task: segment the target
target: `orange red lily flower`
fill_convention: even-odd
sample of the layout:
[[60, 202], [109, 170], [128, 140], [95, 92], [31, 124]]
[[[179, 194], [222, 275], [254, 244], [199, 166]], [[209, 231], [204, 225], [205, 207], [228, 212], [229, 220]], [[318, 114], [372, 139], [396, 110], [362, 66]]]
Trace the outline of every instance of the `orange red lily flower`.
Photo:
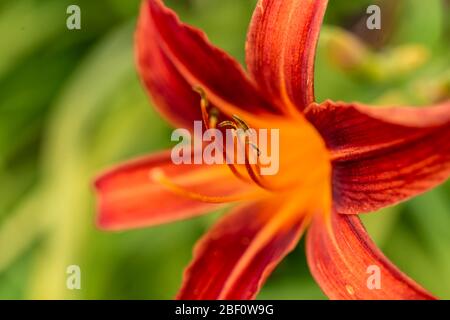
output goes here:
[[[358, 216], [408, 199], [426, 191], [445, 181], [450, 176], [450, 101], [423, 108], [404, 107], [376, 108], [360, 104], [328, 101], [317, 103], [314, 96], [314, 67], [315, 51], [328, 0], [259, 0], [250, 25], [246, 46], [247, 72], [230, 56], [210, 43], [204, 33], [181, 22], [176, 15], [159, 0], [145, 0], [142, 5], [136, 35], [136, 53], [139, 75], [158, 109], [174, 126], [192, 129], [194, 121], [203, 119], [206, 125], [213, 126], [220, 120], [232, 125], [233, 114], [253, 128], [278, 128], [280, 132], [280, 171], [274, 176], [260, 176], [253, 166], [193, 164], [174, 165], [168, 151], [139, 159], [111, 170], [96, 180], [99, 212], [98, 223], [101, 228], [115, 230], [156, 225], [200, 215], [230, 203], [237, 204], [195, 246], [192, 262], [185, 271], [183, 283], [177, 299], [253, 299], [266, 279], [281, 260], [295, 247], [307, 228], [306, 251], [311, 273], [325, 294], [332, 299], [433, 299], [433, 296], [396, 268], [371, 241]], [[367, 286], [367, 268], [377, 265], [381, 276], [381, 287], [374, 289]]]

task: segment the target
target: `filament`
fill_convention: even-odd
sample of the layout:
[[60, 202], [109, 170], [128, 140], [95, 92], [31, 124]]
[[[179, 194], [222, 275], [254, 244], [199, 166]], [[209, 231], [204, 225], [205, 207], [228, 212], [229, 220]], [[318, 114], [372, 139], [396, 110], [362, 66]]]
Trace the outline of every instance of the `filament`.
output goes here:
[[216, 127], [218, 115], [218, 110], [212, 107], [208, 113], [209, 101], [207, 98], [206, 93], [200, 86], [197, 86], [192, 89], [199, 94], [201, 98], [200, 104], [202, 117], [204, 124], [207, 129]]
[[[217, 124], [218, 114], [218, 110], [214, 108], [211, 108], [208, 113], [209, 102], [207, 98], [206, 93], [200, 86], [197, 86], [192, 89], [199, 94], [201, 98], [200, 104], [203, 122], [207, 129], [216, 127], [223, 128], [229, 128], [238, 132], [239, 129], [243, 130], [245, 135], [244, 141], [245, 147], [245, 167], [248, 174], [248, 177], [242, 174], [235, 165], [229, 160], [226, 149], [222, 144], [224, 161], [236, 177], [246, 182], [253, 182], [265, 190], [275, 190], [275, 187], [265, 181], [261, 176], [259, 172], [260, 166], [257, 164], [254, 170], [249, 158], [249, 146], [255, 149], [259, 158], [261, 152], [257, 145], [256, 145], [250, 141], [247, 133], [250, 129], [246, 122], [237, 115], [232, 115], [232, 120], [226, 120]], [[182, 193], [186, 196], [207, 202], [222, 202], [224, 198], [220, 197], [210, 197], [190, 192], [172, 183], [166, 179], [160, 180], [163, 182], [174, 191]], [[242, 137], [237, 133], [238, 139]], [[223, 202], [231, 202], [228, 199]]]
[[161, 169], [154, 169], [150, 171], [150, 178], [155, 181], [159, 183], [172, 192], [183, 197], [207, 203], [213, 203], [217, 204], [233, 202], [244, 200], [255, 197], [256, 193], [245, 193], [237, 195], [223, 196], [210, 196], [202, 194], [189, 190], [184, 187], [177, 184], [168, 178]]
[[249, 156], [249, 151], [250, 151], [248, 147], [249, 145], [248, 141], [248, 137], [246, 137], [245, 156], [245, 166], [249, 175], [253, 182], [254, 182], [260, 187], [264, 189], [272, 191], [276, 191], [278, 189], [266, 181], [265, 182], [263, 178], [260, 174], [260, 166], [256, 164], [256, 171], [253, 167], [253, 166], [250, 161]]

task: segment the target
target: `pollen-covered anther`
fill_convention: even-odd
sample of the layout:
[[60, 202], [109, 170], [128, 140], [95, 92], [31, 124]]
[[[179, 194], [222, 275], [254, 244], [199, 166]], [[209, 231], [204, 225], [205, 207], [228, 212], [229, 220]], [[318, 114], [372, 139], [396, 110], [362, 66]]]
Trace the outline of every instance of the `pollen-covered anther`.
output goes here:
[[[194, 86], [193, 90], [199, 94], [201, 99], [200, 103], [202, 118], [204, 124], [207, 129], [219, 127], [224, 127], [227, 125], [233, 128], [238, 129], [237, 125], [232, 121], [224, 121], [217, 125], [219, 114], [219, 110], [215, 108], [209, 108], [209, 101], [205, 91], [202, 87], [198, 86]], [[226, 149], [223, 147], [223, 157], [226, 163], [234, 175], [243, 181], [249, 182], [250, 180], [249, 178], [241, 174], [234, 164], [229, 161]], [[258, 152], [259, 155], [259, 149]]]
[[219, 123], [218, 127], [228, 127], [239, 132], [243, 132], [244, 145], [245, 151], [245, 168], [250, 178], [255, 184], [264, 189], [270, 191], [276, 191], [279, 189], [263, 178], [260, 173], [261, 170], [258, 159], [254, 165], [250, 159], [250, 150], [249, 146], [255, 149], [258, 158], [261, 154], [259, 147], [251, 141], [250, 131], [252, 130], [245, 121], [236, 115], [232, 116], [233, 121], [229, 120]]
[[[279, 189], [263, 178], [260, 173], [261, 170], [258, 159], [261, 155], [261, 151], [257, 145], [252, 142], [251, 135], [253, 129], [250, 128], [246, 121], [237, 115], [232, 115], [231, 120], [225, 120], [217, 124], [218, 115], [219, 111], [214, 108], [209, 108], [210, 106], [205, 90], [201, 86], [196, 86], [192, 89], [199, 94], [201, 98], [200, 105], [204, 124], [206, 128], [227, 128], [233, 130], [242, 144], [244, 145], [245, 151], [245, 161], [244, 166], [248, 176], [241, 173], [237, 166], [229, 161], [226, 149], [224, 147], [223, 155], [225, 162], [235, 176], [244, 181], [251, 182], [268, 191], [277, 191]], [[250, 147], [256, 151], [256, 163], [253, 163], [250, 158]]]
[[200, 104], [202, 116], [202, 119], [206, 128], [216, 128], [216, 127], [218, 120], [219, 112], [215, 107], [209, 108], [210, 104], [205, 91], [202, 87], [198, 86], [193, 86], [193, 90], [199, 94], [201, 99]]
[[249, 144], [252, 148], [254, 148], [257, 153], [258, 158], [261, 154], [261, 152], [258, 146], [247, 138], [251, 129], [250, 128], [247, 124], [246, 122], [236, 115], [233, 115], [232, 117], [234, 121], [227, 120], [222, 122], [218, 124], [218, 127], [226, 128], [227, 127], [232, 129], [239, 133], [243, 132], [245, 141], [245, 144]]

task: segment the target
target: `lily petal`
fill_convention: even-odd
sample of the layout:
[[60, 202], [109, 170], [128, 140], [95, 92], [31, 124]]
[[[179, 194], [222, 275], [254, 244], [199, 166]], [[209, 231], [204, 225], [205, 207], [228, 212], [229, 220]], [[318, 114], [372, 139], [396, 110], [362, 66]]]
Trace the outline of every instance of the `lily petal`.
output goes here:
[[[108, 172], [98, 178], [95, 183], [98, 201], [98, 223], [101, 228], [111, 230], [119, 230], [138, 227], [143, 227], [170, 222], [195, 216], [200, 214], [210, 212], [221, 204], [220, 199], [233, 199], [238, 200], [248, 194], [249, 185], [236, 178], [225, 165], [196, 165], [192, 164], [174, 165], [170, 156], [170, 152], [164, 152], [130, 162]], [[158, 180], [155, 173], [163, 173], [166, 178], [189, 191], [208, 196], [219, 198], [218, 202], [204, 202], [192, 197], [179, 195]]]
[[314, 65], [315, 53], [320, 29], [328, 0], [260, 0], [254, 13], [248, 34], [246, 50], [246, 58], [249, 71], [261, 88], [286, 106], [291, 112], [298, 109], [302, 110], [314, 101]]
[[328, 101], [320, 105], [311, 105], [306, 114], [309, 119], [322, 135], [331, 153], [333, 170], [333, 200], [335, 208], [339, 213], [354, 214], [371, 211], [406, 200], [430, 189], [445, 181], [450, 175], [450, 101], [431, 107], [419, 108], [411, 107], [375, 108], [358, 104], [335, 103]]
[[193, 261], [185, 272], [183, 285], [177, 297], [179, 299], [251, 299], [255, 297], [263, 283], [282, 258], [288, 254], [297, 243], [303, 231], [305, 224], [304, 215], [300, 214], [288, 221], [282, 218], [283, 214], [279, 204], [259, 202], [237, 208], [218, 223], [201, 239], [195, 248]]
[[157, 40], [158, 36], [148, 8], [148, 4], [143, 4], [142, 6], [135, 37], [135, 47], [137, 67], [144, 85], [153, 99], [155, 105], [158, 110], [170, 123], [176, 127], [182, 127], [191, 129], [195, 120], [201, 119], [200, 102], [200, 96], [193, 91], [192, 87], [178, 71], [168, 57], [162, 50], [160, 45]]
[[431, 295], [396, 268], [382, 253], [370, 239], [358, 216], [350, 215], [342, 215], [333, 213], [329, 220], [321, 216], [317, 216], [309, 229], [307, 237], [307, 253], [308, 263], [313, 276], [326, 295], [332, 299], [360, 299], [373, 300], [377, 299], [396, 300], [410, 300], [435, 299]]
[[[138, 34], [143, 33], [138, 38], [138, 47], [144, 48], [141, 52], [141, 62], [148, 54], [153, 55], [149, 50], [145, 50], [146, 46], [159, 46], [165, 56], [177, 70], [177, 78], [180, 74], [191, 87], [201, 86], [213, 104], [226, 114], [231, 115], [235, 113], [242, 115], [263, 113], [270, 114], [281, 114], [278, 110], [267, 101], [247, 76], [237, 61], [223, 51], [213, 46], [208, 40], [205, 34], [199, 30], [182, 23], [173, 11], [164, 6], [163, 2], [159, 0], [146, 0], [142, 7]], [[147, 32], [152, 29], [156, 32]], [[158, 87], [164, 85], [157, 83]], [[144, 77], [149, 75], [145, 72]], [[156, 74], [153, 78], [158, 79]]]

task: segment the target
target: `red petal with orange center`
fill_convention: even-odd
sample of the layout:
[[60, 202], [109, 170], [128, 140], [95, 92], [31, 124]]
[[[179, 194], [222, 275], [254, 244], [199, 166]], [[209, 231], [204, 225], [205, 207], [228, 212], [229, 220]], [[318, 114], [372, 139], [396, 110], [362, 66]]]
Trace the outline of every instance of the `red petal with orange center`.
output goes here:
[[170, 156], [170, 152], [164, 152], [128, 163], [110, 171], [98, 178], [95, 183], [98, 200], [98, 223], [101, 228], [118, 230], [129, 228], [149, 226], [192, 217], [203, 213], [207, 213], [218, 207], [218, 203], [203, 202], [195, 198], [180, 195], [169, 188], [158, 180], [157, 175], [163, 173], [165, 178], [191, 192], [221, 199], [225, 197], [236, 199], [246, 198], [250, 187], [235, 177], [225, 165], [174, 165]]
[[309, 229], [307, 237], [307, 256], [310, 269], [315, 279], [326, 295], [332, 299], [363, 299], [367, 300], [384, 299], [394, 300], [399, 299], [411, 299], [418, 300], [434, 298], [395, 267], [382, 253], [369, 238], [367, 233], [360, 221], [358, 216], [337, 214], [333, 213], [330, 220], [326, 220], [323, 216], [317, 216]]
[[333, 203], [338, 213], [355, 214], [372, 211], [405, 200], [430, 189], [445, 181], [450, 175], [450, 101], [432, 107], [416, 108], [406, 107], [400, 108], [373, 108], [357, 104], [336, 103], [328, 101], [320, 105], [312, 105], [307, 113], [307, 117], [322, 135], [331, 153], [333, 170]]
[[178, 295], [177, 299], [251, 299], [255, 297], [263, 283], [282, 258], [290, 252], [297, 243], [304, 228], [304, 216], [301, 212], [294, 218], [287, 221], [283, 219], [280, 206], [272, 203], [255, 203], [237, 209], [225, 217], [209, 231], [197, 245], [194, 251], [194, 260], [185, 273], [183, 285]]
[[255, 11], [250, 27], [247, 40], [246, 55], [247, 64], [250, 72], [259, 85], [273, 97], [283, 103], [288, 108], [297, 108], [301, 110], [314, 101], [314, 63], [316, 47], [323, 18], [327, 4], [327, 0], [260, 0]]
[[[154, 88], [165, 87], [166, 95], [172, 90], [174, 96], [180, 89], [182, 93], [180, 100], [186, 96], [186, 92], [196, 86], [201, 86], [206, 92], [212, 103], [228, 115], [235, 113], [242, 115], [248, 113], [257, 114], [261, 113], [276, 114], [280, 112], [264, 99], [262, 95], [250, 80], [236, 61], [226, 53], [210, 44], [205, 34], [199, 30], [182, 23], [173, 11], [165, 7], [161, 0], [146, 0], [142, 6], [141, 15], [138, 31], [137, 43], [141, 74], [150, 92], [154, 95], [158, 95]], [[174, 86], [170, 85], [169, 81], [163, 81], [171, 77], [164, 73], [176, 68]], [[199, 107], [199, 102], [192, 105], [190, 110], [183, 107], [183, 114], [191, 111], [197, 114]], [[155, 59], [161, 55], [165, 57], [159, 59], [160, 66], [148, 62]], [[182, 88], [180, 74], [185, 80], [188, 88]], [[165, 68], [160, 83], [161, 69]], [[191, 104], [192, 99], [188, 98], [187, 104]], [[170, 105], [169, 98], [165, 104]], [[156, 70], [156, 74], [152, 74], [152, 70]]]

